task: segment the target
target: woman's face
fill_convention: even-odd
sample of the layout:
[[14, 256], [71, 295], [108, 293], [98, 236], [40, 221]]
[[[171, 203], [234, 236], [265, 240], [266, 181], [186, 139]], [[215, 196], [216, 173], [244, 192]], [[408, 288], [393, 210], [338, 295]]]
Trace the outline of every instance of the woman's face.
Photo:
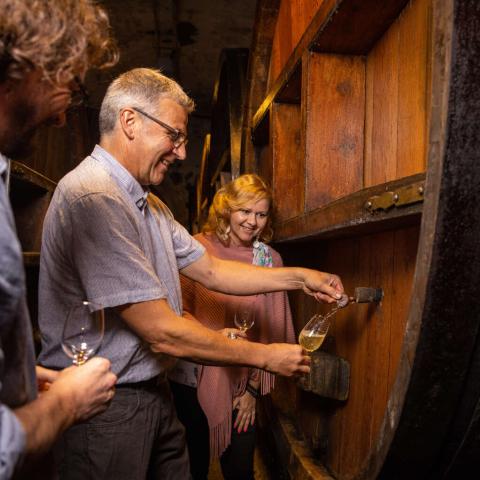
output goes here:
[[267, 224], [269, 209], [270, 205], [268, 199], [263, 199], [257, 201], [253, 200], [243, 205], [240, 209], [233, 211], [230, 216], [230, 240], [232, 245], [237, 246], [251, 246], [253, 242]]

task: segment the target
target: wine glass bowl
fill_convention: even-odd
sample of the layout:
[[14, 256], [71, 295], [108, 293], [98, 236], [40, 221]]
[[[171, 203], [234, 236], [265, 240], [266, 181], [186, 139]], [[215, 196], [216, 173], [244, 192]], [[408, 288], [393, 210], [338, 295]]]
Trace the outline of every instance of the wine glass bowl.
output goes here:
[[101, 344], [104, 334], [104, 312], [102, 306], [86, 301], [82, 301], [70, 308], [63, 329], [61, 346], [66, 355], [71, 358], [74, 365], [81, 365], [96, 353]]
[[328, 331], [330, 324], [330, 319], [326, 316], [319, 314], [315, 314], [305, 326], [300, 333], [299, 338], [299, 342], [303, 349], [310, 353], [318, 349], [322, 344]]
[[243, 332], [245, 332], [253, 326], [255, 321], [255, 313], [253, 309], [246, 307], [242, 307], [244, 308], [239, 308], [235, 311], [234, 316], [234, 323], [237, 328]]

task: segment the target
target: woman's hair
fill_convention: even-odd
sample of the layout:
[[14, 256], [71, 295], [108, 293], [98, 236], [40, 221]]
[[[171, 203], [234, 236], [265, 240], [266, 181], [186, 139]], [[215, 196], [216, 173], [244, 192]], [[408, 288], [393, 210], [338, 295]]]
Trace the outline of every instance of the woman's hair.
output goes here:
[[2, 0], [0, 6], [0, 83], [9, 79], [20, 80], [31, 70], [39, 69], [47, 80], [54, 84], [67, 83], [78, 75], [82, 75], [90, 68], [104, 68], [115, 64], [118, 59], [118, 50], [112, 37], [108, 17], [104, 9], [89, 0]]
[[101, 107], [99, 121], [100, 133], [103, 135], [113, 131], [117, 121], [119, 111], [126, 106], [135, 107], [155, 115], [154, 106], [158, 104], [159, 100], [166, 98], [171, 99], [186, 109], [189, 114], [194, 108], [194, 102], [183, 90], [177, 82], [164, 75], [158, 70], [147, 68], [136, 68], [122, 74], [113, 81], [108, 88]]
[[269, 201], [269, 213], [266, 224], [259, 236], [259, 240], [265, 242], [269, 242], [273, 235], [271, 216], [272, 205], [272, 194], [271, 190], [263, 180], [258, 176], [254, 174], [244, 174], [229, 183], [217, 191], [210, 207], [208, 217], [206, 222], [202, 229], [203, 233], [215, 233], [225, 243], [229, 241], [230, 225], [230, 217], [231, 213], [242, 208], [248, 203], [252, 201], [256, 202], [265, 199]]

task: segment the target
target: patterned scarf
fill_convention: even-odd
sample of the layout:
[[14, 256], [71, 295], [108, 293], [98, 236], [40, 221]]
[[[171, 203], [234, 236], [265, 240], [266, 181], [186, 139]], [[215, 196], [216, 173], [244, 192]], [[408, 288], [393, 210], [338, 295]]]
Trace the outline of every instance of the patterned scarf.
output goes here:
[[264, 243], [256, 240], [253, 244], [253, 260], [252, 264], [260, 266], [271, 267], [273, 266], [273, 261], [272, 256], [269, 250], [269, 247]]

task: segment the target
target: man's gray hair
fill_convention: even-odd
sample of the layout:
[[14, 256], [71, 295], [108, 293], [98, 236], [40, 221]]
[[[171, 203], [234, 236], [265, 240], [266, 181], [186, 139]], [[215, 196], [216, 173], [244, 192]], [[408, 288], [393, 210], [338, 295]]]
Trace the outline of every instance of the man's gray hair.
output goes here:
[[188, 113], [192, 112], [195, 106], [194, 102], [183, 90], [178, 83], [162, 74], [160, 71], [147, 68], [136, 68], [122, 74], [113, 81], [108, 88], [101, 107], [99, 119], [99, 124], [100, 134], [103, 135], [112, 132], [116, 124], [120, 110], [126, 107], [135, 107], [148, 112], [155, 110], [158, 103], [162, 98], [171, 99], [186, 109]]

